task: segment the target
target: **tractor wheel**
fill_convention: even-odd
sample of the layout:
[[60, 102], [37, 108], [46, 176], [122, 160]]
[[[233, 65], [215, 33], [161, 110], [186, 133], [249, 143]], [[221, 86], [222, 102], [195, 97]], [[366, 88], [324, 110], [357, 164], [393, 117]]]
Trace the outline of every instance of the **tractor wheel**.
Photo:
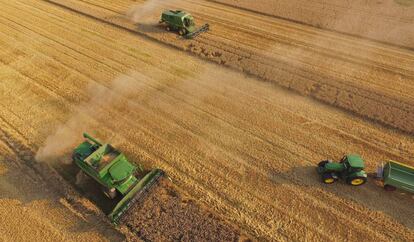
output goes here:
[[362, 177], [352, 177], [347, 179], [347, 183], [350, 185], [355, 186], [359, 186], [364, 184], [365, 182], [366, 184], [367, 178], [365, 177], [360, 176]]
[[116, 189], [114, 188], [110, 189], [106, 188], [104, 188], [104, 193], [108, 198], [113, 199], [116, 197], [117, 193]]
[[184, 36], [186, 34], [186, 30], [184, 29], [180, 29], [179, 31], [179, 35], [182, 36]]
[[166, 26], [166, 31], [171, 31], [171, 27], [170, 26]]
[[396, 189], [397, 188], [391, 185], [387, 185], [389, 184], [385, 185], [384, 184], [384, 189], [387, 191], [395, 191]]
[[326, 173], [322, 175], [322, 181], [326, 184], [331, 184], [335, 182], [336, 180], [332, 175], [331, 173]]

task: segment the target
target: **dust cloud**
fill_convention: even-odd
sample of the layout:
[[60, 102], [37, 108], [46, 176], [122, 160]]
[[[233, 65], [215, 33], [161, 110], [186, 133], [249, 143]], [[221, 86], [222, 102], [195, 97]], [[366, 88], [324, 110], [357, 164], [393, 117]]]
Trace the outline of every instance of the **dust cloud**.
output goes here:
[[145, 1], [145, 3], [141, 4], [136, 4], [131, 7], [130, 8], [127, 12], [126, 15], [131, 21], [135, 23], [146, 24], [153, 22], [154, 22], [154, 16], [158, 16], [164, 9], [165, 11], [165, 4], [175, 5], [182, 0], [147, 0], [149, 1]]
[[141, 81], [144, 77], [136, 72], [133, 75], [122, 75], [117, 78], [107, 87], [101, 85], [97, 83], [90, 84], [87, 89], [88, 96], [91, 98], [87, 101], [82, 103], [75, 108], [72, 116], [63, 124], [59, 126], [53, 134], [46, 138], [44, 145], [40, 148], [36, 154], [35, 159], [40, 162], [51, 162], [62, 156], [67, 152], [72, 150], [78, 144], [82, 141], [82, 133], [91, 130], [100, 130], [100, 124], [95, 120], [108, 119], [115, 119], [118, 117], [105, 117], [106, 114], [103, 110], [103, 108], [120, 108], [128, 106], [127, 100], [130, 95], [135, 95], [141, 85]]

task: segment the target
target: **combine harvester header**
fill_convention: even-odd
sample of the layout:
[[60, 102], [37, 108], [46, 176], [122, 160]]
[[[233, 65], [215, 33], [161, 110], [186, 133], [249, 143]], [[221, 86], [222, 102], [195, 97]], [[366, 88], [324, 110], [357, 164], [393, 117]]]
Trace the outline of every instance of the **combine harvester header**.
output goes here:
[[[143, 197], [146, 193], [164, 174], [163, 170], [157, 169], [152, 170], [144, 175], [141, 167], [129, 162], [124, 154], [117, 150], [109, 144], [102, 144], [84, 132], [84, 137], [87, 139], [76, 148], [73, 153], [72, 158], [76, 165], [89, 176], [101, 185], [106, 196], [111, 199], [121, 196], [121, 200], [116, 205], [110, 214], [108, 215], [112, 223], [117, 224], [122, 216], [139, 198]], [[135, 175], [140, 172], [140, 179]]]

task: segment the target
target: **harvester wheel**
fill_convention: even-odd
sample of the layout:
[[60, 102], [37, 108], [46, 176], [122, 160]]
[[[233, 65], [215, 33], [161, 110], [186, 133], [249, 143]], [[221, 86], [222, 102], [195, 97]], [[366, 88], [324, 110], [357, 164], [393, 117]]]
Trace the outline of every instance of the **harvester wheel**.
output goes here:
[[355, 186], [359, 186], [364, 184], [365, 182], [366, 184], [367, 178], [365, 177], [360, 176], [362, 177], [351, 177], [347, 179], [347, 183], [350, 185]]
[[75, 180], [75, 184], [78, 185], [82, 185], [89, 177], [81, 170], [80, 169], [76, 175]]
[[384, 189], [387, 191], [395, 191], [396, 189], [397, 188], [391, 185], [387, 185], [389, 184], [385, 185], [384, 184]]
[[186, 30], [184, 29], [180, 29], [179, 31], [179, 35], [182, 36], [186, 34]]
[[112, 189], [104, 188], [104, 193], [108, 198], [113, 199], [116, 197], [117, 193], [116, 189], [114, 188]]
[[334, 183], [336, 179], [332, 176], [333, 175], [329, 173], [325, 173], [324, 175], [323, 173], [322, 180], [325, 184], [330, 184]]

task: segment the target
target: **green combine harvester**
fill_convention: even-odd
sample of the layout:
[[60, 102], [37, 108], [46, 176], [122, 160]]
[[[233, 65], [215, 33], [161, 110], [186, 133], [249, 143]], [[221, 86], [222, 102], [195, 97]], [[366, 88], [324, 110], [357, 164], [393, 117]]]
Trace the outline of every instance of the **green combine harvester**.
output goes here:
[[178, 31], [179, 35], [189, 39], [193, 38], [204, 32], [207, 32], [209, 29], [209, 24], [206, 24], [199, 28], [196, 27], [193, 16], [190, 14], [181, 10], [170, 10], [162, 12], [161, 19], [159, 22], [165, 24], [167, 31]]
[[101, 185], [104, 193], [109, 199], [114, 199], [120, 195], [120, 200], [113, 209], [108, 216], [113, 223], [117, 224], [122, 215], [140, 198], [165, 174], [161, 169], [155, 169], [146, 174], [142, 174], [143, 172], [142, 168], [130, 163], [124, 155], [109, 144], [102, 144], [84, 132], [83, 136], [87, 139], [76, 148], [73, 153], [72, 158], [78, 167], [89, 176]]
[[363, 159], [358, 155], [353, 154], [349, 154], [344, 156], [339, 163], [328, 160], [321, 161], [318, 165], [317, 170], [321, 176], [322, 180], [325, 184], [332, 184], [340, 178], [346, 181], [347, 184], [355, 186], [359, 186], [367, 182], [367, 175], [364, 169], [365, 167]]

